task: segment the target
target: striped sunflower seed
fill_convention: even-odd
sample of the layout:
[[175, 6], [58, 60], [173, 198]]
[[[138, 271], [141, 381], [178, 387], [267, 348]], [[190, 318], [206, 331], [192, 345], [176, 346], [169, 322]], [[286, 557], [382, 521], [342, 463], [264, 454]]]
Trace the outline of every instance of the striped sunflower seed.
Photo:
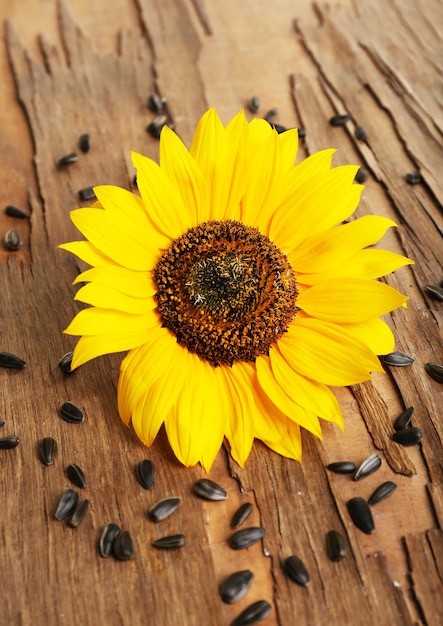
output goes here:
[[133, 542], [129, 531], [121, 531], [116, 537], [114, 541], [113, 550], [113, 555], [119, 560], [123, 561], [131, 559], [134, 555], [134, 551]]
[[154, 94], [150, 95], [147, 102], [147, 108], [149, 108], [152, 112], [156, 113], [160, 113], [162, 110], [166, 101], [165, 99], [161, 98], [158, 94], [154, 93]]
[[57, 453], [58, 446], [56, 441], [51, 437], [46, 437], [41, 440], [39, 447], [39, 455], [41, 460], [44, 465], [48, 466], [52, 464]]
[[231, 548], [238, 550], [248, 548], [256, 543], [261, 540], [264, 536], [266, 532], [264, 528], [260, 527], [247, 527], [249, 528], [242, 529], [232, 534], [228, 541]]
[[249, 570], [242, 570], [232, 574], [224, 580], [222, 582], [219, 586], [219, 592], [223, 602], [231, 604], [236, 602], [243, 598], [247, 593], [251, 585], [254, 574]]
[[150, 507], [148, 511], [148, 517], [151, 521], [156, 522], [162, 521], [170, 516], [177, 509], [180, 504], [181, 500], [179, 497], [167, 497], [157, 502]]
[[400, 367], [410, 366], [414, 362], [413, 358], [402, 352], [396, 351], [389, 354], [383, 356], [383, 360], [384, 364], [391, 366]]
[[161, 131], [167, 122], [167, 117], [164, 115], [159, 115], [153, 119], [151, 123], [147, 127], [147, 131], [153, 138], [159, 139], [160, 137]]
[[139, 483], [144, 489], [149, 490], [153, 488], [155, 477], [156, 472], [154, 464], [151, 460], [141, 460], [137, 465], [135, 471], [136, 478]]
[[182, 534], [173, 534], [175, 535], [166, 536], [158, 539], [152, 542], [152, 546], [161, 549], [174, 549], [182, 547], [185, 545], [185, 536]]
[[13, 354], [8, 352], [0, 352], [0, 367], [15, 369], [22, 369], [26, 366], [26, 362], [24, 360]]
[[436, 382], [443, 383], [443, 365], [435, 362], [429, 362], [425, 364], [425, 370], [431, 378], [433, 378]]
[[272, 607], [268, 602], [264, 600], [260, 600], [255, 602], [242, 611], [231, 623], [231, 626], [252, 626], [256, 624], [264, 619], [270, 614]]
[[87, 484], [86, 478], [83, 470], [76, 464], [70, 464], [66, 469], [66, 475], [69, 480], [75, 485], [80, 488], [85, 488]]
[[70, 423], [80, 423], [84, 421], [84, 415], [82, 411], [76, 406], [70, 402], [65, 402], [60, 409], [60, 416], [66, 421]]
[[429, 295], [434, 299], [441, 301], [443, 301], [443, 289], [441, 286], [435, 285], [425, 285], [424, 288], [425, 292]]
[[5, 426], [6, 422], [4, 420], [0, 420], [0, 428], [3, 428]]
[[90, 502], [89, 499], [85, 499], [78, 504], [74, 511], [73, 515], [68, 521], [68, 525], [76, 529], [82, 522], [84, 518], [89, 507]]
[[305, 586], [307, 585], [310, 579], [309, 573], [306, 569], [305, 565], [299, 557], [293, 555], [285, 559], [283, 563], [283, 568], [288, 577], [294, 582], [300, 585]]
[[406, 174], [405, 179], [407, 183], [411, 185], [415, 185], [421, 183], [423, 179], [419, 171], [411, 171]]
[[327, 469], [335, 473], [342, 474], [349, 474], [355, 472], [356, 468], [355, 463], [348, 461], [343, 461], [341, 462], [334, 462], [327, 465]]
[[93, 188], [90, 186], [79, 190], [78, 195], [80, 200], [83, 201], [87, 201], [94, 200], [96, 199], [96, 195]]
[[13, 205], [7, 205], [5, 209], [5, 213], [7, 216], [16, 218], [21, 219], [25, 219], [29, 217], [29, 216], [26, 212], [19, 208]]
[[0, 438], [0, 449], [12, 449], [18, 446], [19, 442], [19, 438], [15, 435], [10, 435]]
[[272, 108], [265, 114], [264, 118], [268, 123], [272, 123], [272, 120], [276, 117], [278, 113], [278, 109], [276, 108]]
[[71, 368], [73, 355], [73, 351], [67, 353], [61, 357], [58, 363], [58, 366], [63, 373], [66, 374], [71, 374], [72, 372]]
[[79, 149], [84, 153], [87, 153], [90, 149], [90, 135], [87, 133], [85, 133], [80, 136], [78, 144]]
[[355, 182], [362, 184], [368, 180], [369, 176], [369, 172], [367, 168], [361, 167], [360, 167], [355, 176]]
[[227, 492], [219, 485], [213, 481], [209, 479], [204, 478], [199, 480], [194, 484], [193, 489], [193, 493], [199, 497], [206, 500], [213, 501], [219, 501], [227, 499]]
[[62, 156], [59, 160], [58, 158], [57, 165], [59, 167], [64, 167], [73, 163], [77, 162], [78, 158], [78, 154], [76, 152], [72, 152]]
[[362, 126], [361, 125], [357, 125], [355, 129], [354, 134], [357, 140], [364, 141], [368, 138], [368, 133], [366, 129]]
[[252, 512], [253, 508], [253, 503], [246, 502], [240, 506], [233, 516], [231, 523], [231, 528], [237, 528], [241, 526], [249, 516]]
[[326, 547], [328, 555], [331, 561], [338, 562], [344, 558], [346, 554], [346, 549], [345, 542], [343, 536], [337, 530], [332, 530], [327, 533], [326, 538]]
[[67, 489], [62, 494], [56, 509], [55, 513], [55, 517], [57, 520], [61, 520], [71, 516], [75, 509], [78, 503], [79, 497], [77, 493], [72, 489]]
[[368, 458], [363, 461], [357, 470], [354, 476], [354, 481], [357, 481], [368, 476], [378, 470], [382, 464], [382, 460], [377, 453], [372, 453]]
[[394, 423], [394, 430], [397, 432], [404, 429], [408, 427], [411, 421], [412, 415], [415, 408], [411, 406], [401, 413], [397, 418]]
[[261, 102], [259, 98], [256, 96], [252, 96], [249, 100], [247, 105], [250, 112], [255, 113], [257, 113], [261, 106]]
[[11, 251], [16, 251], [22, 246], [22, 242], [19, 235], [17, 231], [11, 229], [4, 234], [3, 241], [6, 248]]
[[99, 544], [99, 550], [102, 557], [106, 558], [110, 556], [113, 552], [114, 548], [114, 544], [117, 537], [121, 532], [120, 527], [114, 523], [108, 523], [103, 529], [100, 537]]
[[355, 497], [347, 502], [347, 507], [351, 518], [356, 527], [367, 534], [371, 534], [374, 530], [375, 527], [373, 519], [372, 513], [366, 500], [361, 497]]
[[373, 505], [383, 500], [391, 495], [395, 490], [397, 486], [394, 482], [390, 481], [386, 481], [379, 486], [372, 494], [368, 500], [368, 505]]
[[412, 445], [422, 442], [422, 432], [420, 428], [416, 427], [411, 427], [397, 432], [391, 437], [395, 442], [405, 446]]
[[332, 116], [329, 120], [329, 124], [334, 127], [338, 127], [343, 126], [349, 121], [350, 121], [351, 117], [349, 114], [344, 114], [340, 115], [336, 115]]

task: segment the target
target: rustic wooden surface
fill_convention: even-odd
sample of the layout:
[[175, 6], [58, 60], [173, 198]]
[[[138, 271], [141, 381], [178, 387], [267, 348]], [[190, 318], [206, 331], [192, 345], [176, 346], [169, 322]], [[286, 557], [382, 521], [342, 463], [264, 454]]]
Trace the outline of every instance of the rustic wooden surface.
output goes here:
[[[29, 365], [22, 371], [0, 370], [0, 418], [7, 421], [2, 433], [21, 437], [17, 449], [1, 451], [0, 480], [3, 497], [0, 527], [2, 578], [1, 624], [19, 625], [224, 626], [252, 601], [266, 598], [274, 607], [266, 625], [434, 625], [443, 623], [443, 541], [442, 386], [429, 378], [422, 367], [428, 361], [443, 362], [442, 304], [425, 295], [422, 285], [442, 280], [442, 145], [441, 8], [439, 0], [336, 2], [328, 7], [307, 1], [105, 0], [0, 2], [0, 14], [5, 23], [0, 51], [0, 205], [14, 204], [30, 211], [30, 220], [20, 221], [0, 214], [0, 234], [15, 227], [25, 243], [18, 252], [0, 251], [0, 349], [22, 355]], [[369, 383], [336, 391], [347, 422], [344, 434], [325, 422], [323, 443], [306, 435], [302, 465], [280, 458], [257, 442], [243, 471], [222, 450], [209, 476], [227, 488], [229, 496], [225, 503], [203, 503], [190, 494], [193, 482], [204, 474], [201, 468], [185, 469], [174, 460], [163, 435], [148, 452], [120, 422], [114, 405], [120, 355], [98, 359], [65, 378], [56, 366], [60, 356], [74, 347], [73, 339], [61, 333], [77, 310], [71, 284], [80, 267], [56, 245], [77, 236], [67, 214], [79, 205], [78, 189], [107, 182], [131, 188], [133, 173], [128, 156], [132, 148], [156, 158], [159, 144], [144, 131], [152, 116], [144, 104], [154, 89], [167, 98], [168, 112], [180, 136], [189, 143], [196, 121], [208, 106], [215, 106], [226, 123], [253, 94], [262, 98], [262, 112], [277, 106], [279, 123], [306, 128], [305, 154], [330, 146], [339, 148], [336, 163], [363, 163], [371, 173], [358, 214], [375, 213], [390, 216], [400, 225], [382, 243], [415, 259], [416, 264], [385, 279], [410, 295], [410, 305], [389, 317], [400, 349], [416, 358], [411, 367], [393, 369]], [[86, 520], [76, 531], [53, 519], [57, 498], [69, 485], [63, 470], [71, 461], [83, 466], [90, 482], [82, 495], [92, 501]], [[368, 537], [352, 526], [345, 504], [354, 494], [366, 497], [385, 479], [399, 484], [391, 498], [374, 507], [376, 531]], [[227, 547], [230, 516], [244, 500], [255, 504], [251, 525], [263, 525], [267, 532], [262, 543], [239, 553]], [[136, 558], [125, 563], [99, 557], [96, 547], [101, 528], [111, 520], [132, 532]], [[359, 462], [375, 450], [385, 459], [380, 471], [359, 483], [324, 470], [328, 462], [347, 459]], [[221, 602], [216, 588], [225, 575], [246, 567], [256, 574], [247, 598], [232, 607]], [[414, 405], [414, 423], [424, 431], [422, 445], [402, 449], [390, 441], [391, 423], [403, 408]], [[154, 500], [174, 494], [184, 499], [178, 513], [158, 526], [147, 521], [146, 510]], [[291, 553], [301, 556], [312, 578], [305, 589], [285, 579], [280, 562]], [[333, 528], [344, 534], [349, 552], [342, 563], [330, 563], [324, 550], [325, 533]], [[143, 492], [134, 479], [134, 465], [143, 458], [152, 458], [159, 474], [153, 492]], [[76, 149], [78, 136], [90, 132], [92, 147], [75, 165], [59, 172], [54, 163], [60, 156]], [[188, 544], [181, 552], [156, 552], [150, 545], [154, 537], [184, 531]], [[59, 454], [53, 467], [42, 467], [37, 455], [37, 441], [50, 434], [59, 442]], [[56, 410], [68, 398], [85, 409], [86, 422], [75, 426], [61, 421]], [[328, 117], [348, 110], [354, 121], [339, 130], [328, 125]], [[404, 182], [405, 173], [417, 169], [423, 174], [424, 184], [411, 187]], [[353, 137], [354, 122], [368, 128], [369, 140], [360, 143]]]

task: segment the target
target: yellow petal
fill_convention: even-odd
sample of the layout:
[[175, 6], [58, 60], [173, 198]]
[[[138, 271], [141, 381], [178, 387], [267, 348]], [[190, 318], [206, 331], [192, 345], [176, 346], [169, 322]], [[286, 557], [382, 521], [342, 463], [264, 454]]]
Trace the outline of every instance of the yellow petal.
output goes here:
[[282, 440], [265, 440], [263, 441], [268, 447], [284, 457], [293, 459], [297, 461], [301, 461], [302, 455], [302, 445], [300, 428], [298, 424], [290, 420], [287, 420], [287, 436]]
[[117, 290], [134, 298], [145, 298], [153, 295], [156, 291], [150, 272], [135, 272], [124, 267], [107, 264], [109, 265], [95, 267], [85, 271], [77, 276], [72, 284], [77, 284], [81, 282], [89, 282], [115, 288]]
[[299, 294], [297, 301], [298, 306], [309, 315], [323, 320], [338, 323], [355, 323], [381, 316], [403, 305], [409, 298], [390, 286], [377, 281], [354, 278], [343, 278], [338, 280], [319, 283]]
[[365, 343], [374, 354], [379, 355], [387, 354], [393, 351], [395, 346], [395, 339], [392, 331], [386, 323], [380, 318], [373, 319], [358, 323], [340, 325], [343, 331], [347, 336], [359, 341]]
[[298, 149], [298, 133], [297, 129], [289, 129], [282, 133], [278, 134], [278, 141], [281, 154], [281, 171], [282, 173], [293, 168], [294, 167]]
[[71, 369], [74, 369], [95, 358], [103, 355], [130, 350], [144, 344], [147, 340], [149, 331], [143, 330], [141, 331], [84, 336], [80, 337], [75, 347], [73, 356]]
[[57, 247], [68, 251], [75, 255], [91, 266], [100, 266], [109, 264], [112, 265], [113, 261], [101, 252], [88, 241], [76, 241], [62, 244]]
[[231, 368], [221, 367], [219, 372], [225, 376], [227, 383], [227, 389], [229, 400], [229, 418], [227, 422], [226, 436], [231, 446], [231, 454], [238, 464], [243, 467], [250, 453], [252, 447], [254, 436], [254, 414], [256, 410], [256, 406], [249, 383], [248, 374], [244, 372], [243, 363], [237, 363]]
[[155, 310], [142, 315], [135, 315], [109, 309], [104, 309], [96, 307], [92, 307], [80, 311], [74, 318], [69, 326], [64, 332], [71, 335], [98, 335], [112, 333], [132, 332], [137, 331], [147, 330], [159, 324], [159, 318]]
[[266, 120], [259, 118], [254, 118], [249, 124], [249, 128], [250, 136], [254, 146], [257, 147], [259, 144], [264, 143], [269, 140], [269, 139], [275, 132], [271, 126]]
[[133, 297], [103, 284], [89, 283], [78, 290], [74, 298], [75, 299], [90, 305], [107, 309], [112, 309], [133, 314], [147, 314], [156, 307], [156, 303], [153, 297]]

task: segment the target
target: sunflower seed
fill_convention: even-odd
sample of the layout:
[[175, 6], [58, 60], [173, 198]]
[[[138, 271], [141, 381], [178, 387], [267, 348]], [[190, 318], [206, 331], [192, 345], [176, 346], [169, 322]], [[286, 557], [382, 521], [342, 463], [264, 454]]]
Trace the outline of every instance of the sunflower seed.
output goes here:
[[369, 172], [366, 168], [362, 167], [360, 167], [357, 172], [355, 176], [355, 182], [361, 184], [365, 182], [366, 182], [369, 177]]
[[348, 461], [343, 461], [341, 462], [334, 462], [327, 465], [327, 469], [335, 473], [342, 474], [349, 474], [354, 472], [356, 468], [355, 463]]
[[286, 558], [283, 564], [284, 571], [290, 579], [300, 585], [305, 586], [307, 585], [310, 579], [309, 573], [308, 573], [304, 564], [300, 558], [296, 556], [291, 556]]
[[346, 554], [346, 548], [345, 543], [343, 537], [337, 530], [332, 530], [327, 533], [326, 538], [326, 547], [328, 555], [331, 561], [338, 562], [342, 560]]
[[276, 108], [271, 108], [266, 114], [264, 117], [265, 120], [269, 123], [271, 123], [278, 113], [278, 109]]
[[87, 482], [83, 470], [76, 464], [70, 464], [66, 469], [66, 475], [69, 480], [75, 485], [80, 488], [86, 488]]
[[166, 102], [166, 100], [162, 98], [157, 94], [153, 93], [155, 94], [150, 95], [147, 102], [147, 108], [149, 108], [152, 112], [157, 113], [161, 112]]
[[58, 366], [63, 373], [66, 374], [71, 374], [72, 372], [71, 366], [72, 364], [73, 353], [72, 351], [67, 353], [61, 357], [58, 363]]
[[5, 426], [6, 422], [4, 420], [0, 420], [0, 428], [3, 428]]
[[216, 483], [209, 479], [199, 479], [194, 485], [193, 489], [193, 493], [203, 499], [211, 501], [219, 501], [227, 499], [227, 492], [220, 486]]
[[135, 472], [137, 480], [142, 487], [147, 490], [152, 489], [154, 484], [155, 474], [156, 473], [154, 463], [150, 460], [142, 460], [137, 464]]
[[247, 105], [250, 112], [255, 113], [259, 110], [261, 106], [261, 102], [259, 98], [256, 96], [252, 96], [249, 100]]
[[7, 205], [5, 209], [5, 214], [11, 217], [17, 218], [20, 219], [25, 219], [29, 217], [29, 216], [26, 212], [19, 208], [13, 205]]
[[68, 525], [76, 529], [82, 522], [84, 518], [89, 507], [90, 502], [88, 498], [79, 503], [74, 512], [72, 516], [68, 521]]
[[377, 453], [372, 453], [368, 458], [363, 461], [357, 470], [354, 476], [354, 481], [357, 481], [368, 476], [378, 470], [382, 464], [382, 460]]
[[264, 600], [260, 600], [255, 602], [245, 609], [231, 622], [231, 626], [252, 626], [256, 624], [264, 619], [270, 614], [272, 607], [268, 602]]
[[114, 545], [116, 538], [120, 534], [121, 530], [119, 526], [113, 523], [108, 523], [103, 529], [100, 537], [99, 544], [99, 550], [102, 557], [107, 558], [113, 553]]
[[280, 124], [273, 123], [271, 122], [270, 124], [273, 129], [279, 134], [280, 134], [286, 131], [287, 129], [286, 127]]
[[84, 415], [82, 411], [76, 406], [70, 402], [65, 402], [60, 409], [60, 416], [66, 421], [70, 423], [80, 423], [84, 421]]
[[414, 361], [414, 359], [408, 355], [402, 352], [397, 351], [383, 356], [383, 360], [385, 364], [391, 366], [402, 367], [411, 365]]
[[185, 536], [182, 534], [173, 534], [175, 535], [166, 536], [158, 539], [152, 542], [152, 546], [161, 549], [174, 549], [185, 546]]
[[159, 139], [160, 137], [161, 131], [167, 122], [167, 117], [164, 115], [159, 115], [153, 119], [151, 123], [147, 127], [147, 132], [153, 137]]
[[368, 133], [366, 129], [362, 126], [361, 125], [357, 125], [354, 132], [355, 137], [359, 140], [364, 141], [368, 138]]
[[422, 438], [422, 432], [419, 428], [415, 427], [411, 427], [397, 432], [391, 437], [395, 442], [405, 446], [412, 445], [416, 444], [421, 442]]
[[75, 151], [65, 155], [59, 159], [58, 158], [57, 165], [59, 167], [64, 167], [71, 164], [75, 163], [78, 159], [78, 155]]
[[22, 369], [26, 366], [26, 362], [17, 356], [13, 354], [6, 352], [0, 352], [0, 366], [6, 368], [18, 369]]
[[155, 522], [159, 522], [167, 518], [177, 509], [180, 504], [181, 500], [179, 497], [168, 497], [160, 500], [150, 507], [148, 511], [148, 516], [151, 521]]
[[266, 532], [264, 528], [260, 527], [249, 527], [238, 531], [231, 535], [228, 542], [231, 548], [238, 550], [248, 548], [256, 543], [261, 540], [264, 536]]
[[0, 438], [0, 449], [12, 449], [18, 446], [19, 442], [19, 438], [15, 435], [10, 435]]
[[55, 513], [55, 517], [57, 520], [61, 520], [71, 516], [77, 505], [79, 498], [78, 494], [72, 489], [66, 489], [63, 493], [60, 499], [57, 507]]
[[114, 542], [113, 551], [115, 558], [122, 561], [131, 559], [134, 555], [134, 551], [132, 539], [129, 531], [121, 531], [116, 537]]
[[334, 127], [344, 126], [351, 118], [352, 117], [348, 114], [344, 114], [340, 115], [335, 115], [329, 119], [329, 124]]
[[22, 242], [18, 233], [14, 230], [8, 230], [4, 235], [3, 241], [6, 248], [11, 251], [16, 251], [22, 246]]
[[245, 596], [251, 585], [254, 574], [249, 570], [242, 570], [232, 574], [223, 581], [219, 586], [219, 592], [223, 602], [231, 604], [237, 602]]
[[443, 383], [443, 365], [433, 362], [429, 362], [425, 364], [425, 370], [436, 382]]
[[96, 199], [96, 195], [92, 187], [87, 187], [80, 190], [79, 190], [78, 194], [81, 201], [87, 201], [94, 200]]
[[46, 437], [41, 440], [39, 448], [39, 452], [40, 458], [43, 464], [47, 466], [52, 464], [57, 453], [58, 446], [56, 441], [51, 437]]
[[351, 518], [356, 527], [367, 534], [371, 534], [374, 530], [375, 527], [371, 511], [367, 502], [361, 497], [355, 497], [347, 502], [347, 507]]
[[391, 495], [395, 490], [397, 486], [394, 482], [390, 481], [386, 481], [379, 486], [373, 493], [368, 500], [368, 505], [373, 505], [383, 500]]
[[306, 132], [304, 128], [298, 128], [297, 131], [298, 131], [298, 135], [299, 139], [304, 139], [306, 136]]
[[248, 502], [242, 504], [235, 513], [232, 519], [231, 524], [231, 528], [237, 528], [242, 525], [252, 512], [253, 508], [253, 504]]
[[87, 153], [90, 149], [90, 137], [88, 133], [85, 133], [80, 136], [78, 143], [79, 148], [83, 153]]
[[441, 286], [435, 285], [425, 285], [424, 288], [425, 292], [429, 295], [434, 299], [441, 301], [443, 301], [443, 289]]
[[408, 172], [405, 177], [406, 182], [411, 185], [414, 185], [418, 184], [422, 182], [422, 177], [419, 171], [411, 171], [413, 172]]
[[415, 408], [411, 406], [404, 411], [398, 416], [393, 425], [395, 431], [397, 432], [406, 428], [409, 426], [414, 409]]

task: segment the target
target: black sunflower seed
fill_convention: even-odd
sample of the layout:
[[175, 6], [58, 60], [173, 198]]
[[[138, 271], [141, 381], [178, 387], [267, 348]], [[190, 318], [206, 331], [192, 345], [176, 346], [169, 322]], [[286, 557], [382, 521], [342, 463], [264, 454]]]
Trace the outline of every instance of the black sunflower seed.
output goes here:
[[327, 469], [335, 473], [342, 474], [349, 474], [354, 472], [357, 466], [353, 462], [347, 461], [343, 461], [341, 462], [334, 462], [327, 465]]
[[346, 548], [343, 536], [337, 530], [332, 530], [327, 533], [326, 538], [326, 547], [328, 555], [331, 561], [338, 562], [344, 558], [346, 554]]
[[174, 549], [182, 547], [185, 545], [185, 536], [182, 534], [173, 534], [175, 535], [166, 536], [158, 539], [152, 542], [152, 546], [161, 549]]
[[356, 527], [367, 534], [371, 534], [375, 529], [372, 513], [367, 502], [361, 497], [355, 497], [347, 502], [347, 507], [351, 518]]
[[300, 585], [305, 586], [309, 583], [310, 577], [302, 560], [298, 557], [293, 555], [285, 559], [283, 563], [283, 568], [288, 577], [293, 581]]
[[379, 486], [372, 494], [368, 500], [368, 505], [373, 505], [383, 500], [391, 495], [395, 490], [397, 486], [394, 482], [390, 481], [386, 481]]
[[415, 185], [421, 183], [422, 181], [422, 177], [419, 171], [411, 171], [406, 174], [405, 179], [407, 183], [411, 185]]
[[86, 478], [84, 473], [82, 469], [76, 464], [70, 464], [66, 469], [66, 475], [69, 480], [75, 485], [80, 488], [85, 488], [87, 484]]
[[151, 460], [141, 460], [137, 465], [135, 471], [136, 478], [139, 483], [144, 489], [149, 490], [153, 488], [156, 470], [154, 464]]
[[336, 115], [332, 116], [329, 120], [329, 124], [334, 127], [338, 127], [343, 126], [352, 118], [349, 114], [343, 114], [341, 115]]
[[26, 212], [19, 208], [13, 205], [7, 205], [5, 209], [5, 214], [9, 216], [10, 217], [12, 217], [20, 219], [25, 219], [29, 217], [29, 216]]
[[0, 420], [0, 429], [4, 427], [6, 423], [4, 420]]
[[80, 423], [84, 421], [84, 415], [82, 411], [76, 406], [70, 402], [65, 402], [60, 409], [60, 416], [66, 421], [70, 423]]
[[219, 501], [227, 499], [227, 492], [219, 485], [213, 481], [209, 479], [199, 479], [194, 485], [193, 488], [193, 493], [203, 499], [211, 501]]
[[83, 153], [87, 153], [90, 149], [90, 135], [87, 133], [85, 133], [80, 136], [78, 143], [78, 147]]
[[78, 191], [79, 199], [82, 201], [87, 201], [94, 200], [96, 199], [96, 195], [93, 188], [91, 187], [87, 187], [82, 189]]
[[366, 168], [362, 167], [360, 167], [357, 172], [355, 176], [355, 182], [362, 184], [368, 180], [369, 176], [369, 172]]
[[41, 440], [39, 448], [39, 455], [41, 460], [44, 465], [48, 466], [52, 464], [57, 453], [58, 446], [56, 441], [51, 437], [46, 437]]
[[15, 355], [7, 352], [0, 352], [0, 367], [15, 369], [22, 369], [26, 366], [26, 362], [22, 359]]
[[242, 525], [252, 512], [253, 508], [253, 503], [246, 502], [240, 506], [233, 516], [231, 523], [231, 528], [237, 528]]
[[286, 131], [287, 129], [286, 127], [280, 124], [274, 123], [271, 122], [270, 124], [273, 129], [276, 130], [277, 133], [280, 134]]
[[61, 520], [71, 516], [75, 509], [77, 505], [79, 498], [78, 494], [72, 489], [66, 489], [61, 496], [55, 512], [55, 517], [57, 520]]
[[147, 127], [147, 132], [153, 137], [159, 139], [160, 137], [161, 131], [167, 122], [167, 117], [164, 115], [160, 115], [156, 117], [152, 121]]
[[3, 240], [6, 248], [11, 251], [16, 251], [22, 246], [22, 242], [18, 233], [16, 230], [8, 230], [4, 235]]
[[245, 596], [251, 585], [254, 574], [249, 570], [242, 570], [232, 574], [224, 580], [222, 582], [219, 586], [219, 592], [223, 602], [231, 604], [237, 602]]
[[85, 499], [78, 504], [74, 511], [73, 515], [68, 521], [68, 525], [76, 529], [82, 522], [84, 518], [89, 507], [90, 502], [89, 499]]
[[9, 436], [1, 437], [0, 440], [0, 449], [12, 449], [18, 446], [19, 442], [19, 438], [15, 435], [7, 435]]
[[431, 378], [433, 378], [436, 382], [443, 383], [443, 365], [435, 362], [429, 362], [425, 364], [425, 370]]
[[228, 541], [230, 547], [236, 550], [239, 550], [247, 548], [253, 545], [259, 541], [263, 538], [266, 532], [264, 528], [260, 527], [247, 527], [249, 528], [242, 529], [232, 534]]
[[119, 526], [113, 523], [108, 523], [103, 529], [100, 537], [99, 544], [99, 550], [102, 557], [107, 558], [113, 553], [114, 545], [116, 538], [120, 534], [121, 530]]
[[73, 351], [67, 353], [61, 357], [58, 363], [58, 366], [63, 373], [66, 374], [71, 374], [72, 372], [71, 368], [73, 355]]
[[278, 109], [276, 108], [271, 108], [266, 114], [264, 117], [265, 120], [269, 123], [271, 123], [278, 113]]
[[391, 366], [402, 367], [411, 365], [414, 361], [414, 359], [408, 355], [402, 352], [397, 351], [383, 356], [383, 362], [387, 365]]
[[57, 165], [59, 167], [64, 167], [73, 163], [77, 162], [78, 158], [78, 154], [76, 152], [72, 152], [62, 156], [59, 160], [58, 158]]
[[167, 518], [177, 509], [180, 504], [181, 500], [179, 497], [169, 497], [158, 501], [149, 508], [148, 513], [148, 517], [151, 521], [155, 522], [159, 522]]
[[129, 531], [121, 531], [116, 537], [114, 541], [113, 550], [113, 554], [117, 559], [122, 561], [131, 559], [134, 555], [134, 551], [133, 542]]
[[372, 453], [368, 458], [363, 461], [357, 470], [354, 476], [354, 481], [357, 481], [368, 476], [378, 470], [382, 464], [382, 460], [377, 453]]
[[264, 619], [270, 614], [272, 607], [268, 602], [264, 600], [260, 600], [255, 602], [242, 611], [231, 623], [231, 626], [252, 626], [256, 624]]
[[298, 135], [299, 139], [304, 139], [306, 136], [306, 132], [304, 128], [298, 128], [297, 131], [298, 131]]
[[259, 110], [261, 106], [261, 102], [259, 98], [256, 96], [252, 96], [249, 100], [247, 105], [250, 112], [255, 113]]
[[146, 104], [148, 109], [155, 113], [160, 113], [162, 110], [166, 101], [157, 94], [155, 93], [151, 95], [150, 95]]
[[397, 432], [404, 429], [408, 427], [411, 421], [412, 415], [415, 408], [411, 406], [402, 412], [396, 419], [393, 425], [395, 431]]
[[357, 125], [354, 132], [355, 137], [359, 140], [364, 141], [368, 138], [368, 133], [366, 129], [362, 126], [361, 125]]
[[405, 446], [412, 445], [416, 444], [421, 442], [422, 438], [422, 432], [419, 428], [415, 427], [411, 427], [397, 432], [391, 437], [395, 442]]
[[436, 285], [430, 285], [428, 284], [424, 286], [424, 291], [434, 299], [441, 301], [443, 301], [443, 287]]

